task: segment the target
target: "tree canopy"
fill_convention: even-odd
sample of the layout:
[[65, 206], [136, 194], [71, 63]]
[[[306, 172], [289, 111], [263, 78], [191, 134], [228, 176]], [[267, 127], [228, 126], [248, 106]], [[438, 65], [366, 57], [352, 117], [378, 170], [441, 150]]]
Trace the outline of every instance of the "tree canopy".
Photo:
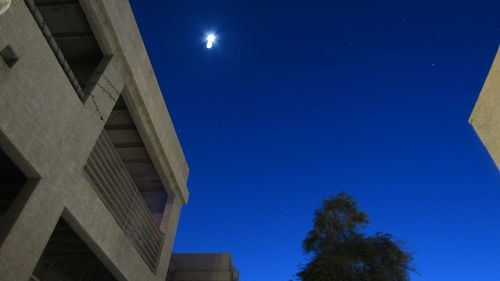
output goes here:
[[298, 279], [304, 281], [409, 281], [409, 272], [414, 271], [412, 264], [413, 259], [411, 254], [403, 247], [402, 242], [396, 240], [389, 234], [379, 232], [371, 236], [360, 232], [369, 222], [367, 213], [358, 210], [357, 200], [343, 192], [323, 201], [322, 207], [315, 211], [314, 224], [313, 229], [308, 233], [306, 238], [303, 242], [303, 251], [311, 256], [311, 260], [297, 275]]

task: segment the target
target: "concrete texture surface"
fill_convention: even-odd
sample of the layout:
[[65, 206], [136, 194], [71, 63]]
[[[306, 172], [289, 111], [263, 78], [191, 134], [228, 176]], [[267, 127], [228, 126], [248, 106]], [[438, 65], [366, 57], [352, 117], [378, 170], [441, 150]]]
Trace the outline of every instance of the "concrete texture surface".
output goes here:
[[231, 255], [226, 253], [196, 254], [172, 254], [172, 265], [170, 277], [167, 281], [235, 281], [239, 280], [239, 273], [234, 267]]
[[[119, 280], [165, 280], [181, 206], [187, 202], [189, 193], [186, 187], [188, 168], [128, 2], [121, 0], [80, 0], [81, 4], [102, 50], [109, 60], [95, 82], [100, 87], [93, 87], [89, 97], [83, 103], [76, 93], [24, 1], [13, 1], [9, 10], [0, 17], [0, 51], [9, 45], [19, 59], [10, 67], [0, 59], [0, 144], [2, 149], [30, 179], [7, 212], [0, 228], [0, 281], [25, 281], [29, 279], [58, 220], [62, 216], [72, 228], [115, 276]], [[161, 227], [165, 234], [157, 269], [153, 271], [146, 265], [95, 191], [83, 168], [94, 145], [113, 107], [117, 97], [110, 97], [110, 93], [123, 96], [147, 150], [169, 196]]]
[[496, 56], [482, 89], [469, 121], [472, 125], [481, 140], [487, 149], [496, 164], [498, 169], [500, 170], [500, 50]]

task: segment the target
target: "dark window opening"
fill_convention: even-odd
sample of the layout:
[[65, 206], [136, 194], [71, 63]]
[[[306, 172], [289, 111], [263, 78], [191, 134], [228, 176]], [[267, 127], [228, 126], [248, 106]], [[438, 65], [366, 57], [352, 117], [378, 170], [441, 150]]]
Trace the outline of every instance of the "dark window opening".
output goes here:
[[117, 281], [105, 266], [63, 219], [60, 219], [56, 226], [40, 259], [34, 271], [32, 280], [49, 281]]
[[25, 0], [29, 7], [48, 42], [75, 89], [81, 98], [86, 98], [85, 87], [104, 56], [95, 37], [83, 10], [78, 0]]
[[26, 182], [27, 178], [24, 174], [4, 152], [0, 149], [0, 217], [4, 215], [8, 210], [16, 197]]

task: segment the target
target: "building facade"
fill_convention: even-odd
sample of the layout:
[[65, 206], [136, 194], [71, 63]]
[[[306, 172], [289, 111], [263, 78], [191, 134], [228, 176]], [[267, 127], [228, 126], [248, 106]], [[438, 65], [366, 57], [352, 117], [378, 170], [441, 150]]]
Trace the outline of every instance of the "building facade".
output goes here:
[[469, 121], [485, 146], [496, 164], [498, 169], [500, 170], [500, 50], [496, 56], [472, 113]]
[[230, 254], [224, 253], [218, 253], [214, 254], [172, 254], [171, 264], [167, 281], [239, 281], [239, 273], [235, 268]]
[[124, 0], [16, 0], [0, 19], [0, 281], [25, 281], [29, 280], [56, 281], [91, 280], [164, 281], [167, 277], [179, 214], [189, 195], [187, 188], [188, 167], [135, 21], [129, 2]]

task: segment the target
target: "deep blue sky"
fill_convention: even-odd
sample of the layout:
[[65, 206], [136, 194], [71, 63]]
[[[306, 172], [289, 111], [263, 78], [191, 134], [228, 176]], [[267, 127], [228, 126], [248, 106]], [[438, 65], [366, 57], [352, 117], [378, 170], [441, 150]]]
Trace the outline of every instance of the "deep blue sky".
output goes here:
[[[243, 281], [288, 281], [306, 260], [300, 248], [301, 242], [312, 225], [312, 213], [326, 196], [344, 190], [358, 198], [361, 208], [368, 212], [373, 222], [367, 232], [384, 231], [406, 240], [410, 249], [416, 252], [414, 261], [420, 273], [411, 280], [440, 281], [500, 281], [500, 174], [467, 121], [500, 43], [500, 1], [295, 1], [291, 0], [225, 1], [191, 0], [187, 1], [147, 1], [131, 0], [135, 15], [191, 170], [189, 181], [190, 202], [183, 210], [175, 244], [176, 252], [231, 252]], [[216, 32], [219, 40], [213, 49], [205, 49], [203, 39], [208, 31]]]

